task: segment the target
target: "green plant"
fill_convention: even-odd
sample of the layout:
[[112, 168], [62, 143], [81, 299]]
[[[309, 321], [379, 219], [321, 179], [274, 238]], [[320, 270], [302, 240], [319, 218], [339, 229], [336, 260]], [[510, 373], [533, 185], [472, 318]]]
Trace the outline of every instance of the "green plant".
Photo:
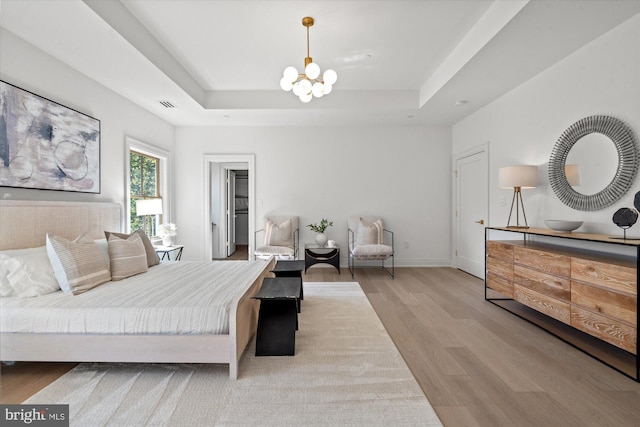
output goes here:
[[323, 233], [328, 227], [333, 226], [333, 221], [329, 222], [326, 218], [322, 218], [321, 222], [318, 224], [308, 224], [307, 227], [311, 229], [313, 231], [319, 233]]

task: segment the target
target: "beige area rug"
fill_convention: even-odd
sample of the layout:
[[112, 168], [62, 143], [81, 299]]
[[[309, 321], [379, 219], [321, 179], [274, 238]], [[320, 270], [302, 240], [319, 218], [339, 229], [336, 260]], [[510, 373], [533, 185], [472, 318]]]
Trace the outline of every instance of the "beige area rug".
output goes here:
[[296, 355], [280, 357], [254, 357], [254, 344], [249, 347], [241, 360], [238, 381], [229, 381], [227, 365], [82, 363], [24, 403], [36, 404], [66, 403], [70, 405], [70, 425], [87, 426], [128, 426], [151, 425], [192, 426], [290, 426], [311, 425], [336, 426], [441, 426], [440, 421], [393, 343], [359, 285], [354, 282], [338, 283], [305, 283], [305, 297], [299, 317], [299, 330], [296, 334]]

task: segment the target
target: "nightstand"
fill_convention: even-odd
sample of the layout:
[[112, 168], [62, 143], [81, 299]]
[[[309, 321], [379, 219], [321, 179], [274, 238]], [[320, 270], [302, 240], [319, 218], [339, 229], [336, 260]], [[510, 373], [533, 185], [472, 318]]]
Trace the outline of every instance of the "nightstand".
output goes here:
[[305, 244], [305, 275], [308, 268], [316, 264], [323, 263], [333, 265], [337, 270], [340, 275], [340, 248], [336, 245], [332, 247], [324, 246], [320, 246], [316, 244]]
[[[161, 261], [180, 261], [184, 245], [173, 245], [171, 246], [153, 246], [156, 252]], [[171, 253], [175, 253], [172, 259]]]

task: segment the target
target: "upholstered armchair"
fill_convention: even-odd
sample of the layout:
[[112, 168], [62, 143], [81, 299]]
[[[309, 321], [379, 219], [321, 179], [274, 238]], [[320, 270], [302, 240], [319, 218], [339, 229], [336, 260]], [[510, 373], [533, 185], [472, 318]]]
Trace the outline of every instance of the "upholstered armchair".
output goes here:
[[[361, 261], [381, 261], [381, 266], [393, 279], [395, 274], [394, 251], [394, 233], [384, 228], [382, 218], [375, 216], [353, 216], [348, 218], [348, 266], [353, 278], [355, 274], [356, 262]], [[390, 271], [385, 265], [385, 261], [391, 258], [391, 267]], [[373, 266], [372, 263], [362, 263], [357, 267]]]
[[[254, 238], [254, 247], [256, 247], [254, 254], [256, 259], [268, 259], [272, 256], [279, 260], [297, 260], [299, 244], [299, 218], [296, 216], [273, 216], [266, 217], [264, 228], [256, 231]], [[262, 237], [262, 244], [258, 243], [260, 237]]]

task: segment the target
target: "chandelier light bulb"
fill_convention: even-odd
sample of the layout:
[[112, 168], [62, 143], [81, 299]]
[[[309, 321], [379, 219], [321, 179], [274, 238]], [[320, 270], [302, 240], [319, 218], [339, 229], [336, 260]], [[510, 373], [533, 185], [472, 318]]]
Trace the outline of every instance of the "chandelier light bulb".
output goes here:
[[301, 89], [299, 81], [292, 85], [294, 86], [293, 87], [292, 86], [293, 92], [296, 96], [300, 96], [303, 93]]
[[314, 97], [319, 98], [331, 92], [333, 84], [337, 81], [337, 74], [333, 69], [326, 70], [321, 78], [321, 69], [317, 64], [313, 62], [309, 52], [309, 28], [314, 25], [314, 19], [311, 17], [303, 17], [302, 22], [303, 26], [306, 27], [307, 37], [307, 55], [304, 61], [305, 65], [304, 74], [299, 74], [296, 68], [292, 66], [285, 68], [280, 84], [281, 88], [285, 91], [292, 91], [302, 102], [307, 103]]
[[337, 74], [334, 70], [330, 69], [325, 71], [323, 76], [323, 80], [325, 84], [334, 85], [337, 80]]
[[308, 79], [304, 79], [299, 82], [299, 84], [301, 93], [307, 94], [311, 92], [312, 87], [311, 83]]
[[313, 84], [312, 89], [312, 93], [315, 97], [319, 98], [323, 96], [325, 92], [324, 91], [324, 86], [322, 83], [318, 82], [317, 82]]
[[291, 91], [293, 87], [293, 85], [292, 81], [288, 80], [288, 78], [287, 77], [283, 77], [280, 81], [280, 86], [283, 90], [287, 91]]
[[320, 67], [316, 64], [312, 62], [306, 66], [305, 71], [307, 78], [312, 79], [312, 80], [317, 78], [320, 74]]
[[292, 83], [296, 81], [298, 77], [298, 73], [295, 67], [291, 66], [288, 66], [284, 71], [283, 75], [285, 79]]

